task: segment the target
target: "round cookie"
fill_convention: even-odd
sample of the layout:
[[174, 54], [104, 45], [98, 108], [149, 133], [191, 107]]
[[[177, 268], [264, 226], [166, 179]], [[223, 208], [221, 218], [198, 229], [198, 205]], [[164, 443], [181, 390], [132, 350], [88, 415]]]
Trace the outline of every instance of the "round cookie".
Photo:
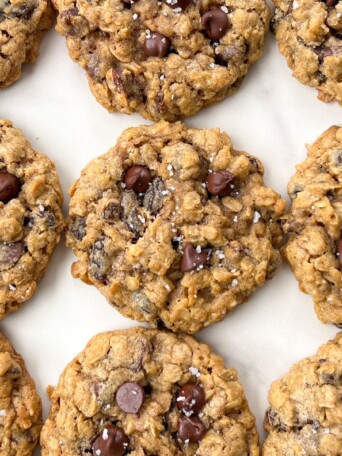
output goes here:
[[288, 66], [293, 70], [293, 75], [302, 83], [315, 87], [318, 91], [318, 98], [326, 103], [335, 100], [342, 104], [342, 1], [336, 0], [273, 0], [276, 6], [275, 14], [272, 20], [272, 28], [278, 41], [279, 49], [287, 61]]
[[20, 355], [16, 353], [11, 345], [0, 331], [0, 454], [4, 456], [31, 456], [38, 443], [42, 422], [42, 411], [41, 400], [36, 392], [34, 382], [27, 372], [23, 359]]
[[269, 24], [269, 10], [264, 0], [201, 0], [113, 0], [109, 1], [65, 0], [53, 0], [59, 12], [57, 31], [66, 38], [70, 56], [85, 70], [91, 90], [99, 102], [109, 111], [118, 111], [130, 114], [136, 112], [148, 119], [173, 121], [185, 116], [193, 115], [203, 107], [210, 105], [233, 93], [240, 85], [251, 64], [260, 58]]
[[41, 435], [42, 456], [85, 455], [104, 456], [121, 455], [196, 456], [259, 456], [259, 448], [255, 420], [249, 409], [243, 388], [239, 382], [235, 369], [224, 367], [223, 360], [212, 352], [208, 346], [187, 335], [135, 327], [128, 330], [103, 333], [94, 337], [80, 354], [66, 367], [59, 380], [57, 388], [49, 391], [52, 402], [49, 417], [43, 427]]
[[32, 63], [37, 59], [38, 55], [40, 42], [43, 36], [44, 32], [52, 26], [54, 14], [52, 6], [49, 0], [22, 0], [18, 1], [4, 0], [0, 3], [0, 89], [1, 89], [11, 84], [20, 78], [21, 72], [22, 64], [26, 62]]
[[64, 220], [61, 208], [63, 197], [55, 165], [47, 156], [34, 150], [24, 137], [20, 130], [13, 128], [12, 123], [6, 120], [0, 120], [0, 320], [13, 311], [17, 310], [21, 304], [32, 296], [36, 288], [37, 281], [43, 276], [54, 248], [59, 241], [61, 233], [64, 227]]
[[294, 365], [288, 374], [272, 384], [269, 394], [270, 407], [266, 414], [264, 423], [266, 431], [270, 433], [263, 446], [262, 456], [341, 456], [342, 450], [342, 333], [339, 333], [334, 340], [321, 347], [316, 355], [307, 358]]
[[128, 129], [120, 137], [115, 147], [89, 164], [70, 190], [69, 226], [67, 234], [67, 245], [72, 247], [79, 260], [71, 266], [73, 276], [97, 287], [110, 303], [126, 316], [156, 326], [162, 323], [174, 331], [182, 330], [191, 333], [220, 320], [236, 306], [245, 301], [251, 292], [271, 277], [280, 262], [280, 255], [277, 248], [282, 238], [279, 220], [284, 211], [285, 203], [275, 191], [266, 187], [263, 182], [263, 168], [259, 160], [244, 152], [235, 151], [228, 135], [217, 129], [189, 129], [182, 123], [169, 124], [162, 121], [154, 125]]
[[308, 155], [305, 161], [296, 167], [297, 171], [288, 185], [288, 190], [292, 203], [288, 213], [283, 218], [283, 227], [289, 238], [284, 250], [284, 254], [290, 265], [299, 283], [300, 290], [312, 296], [318, 318], [325, 323], [342, 324], [342, 174], [342, 128], [333, 126], [321, 135], [312, 146], [308, 146]]

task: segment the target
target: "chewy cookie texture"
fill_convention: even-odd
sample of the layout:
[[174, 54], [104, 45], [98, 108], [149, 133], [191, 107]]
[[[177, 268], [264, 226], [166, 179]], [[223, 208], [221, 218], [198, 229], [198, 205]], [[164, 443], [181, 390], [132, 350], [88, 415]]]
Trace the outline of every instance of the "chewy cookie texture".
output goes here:
[[339, 333], [334, 340], [321, 347], [316, 355], [307, 358], [294, 365], [288, 374], [272, 384], [269, 394], [270, 409], [266, 412], [265, 423], [265, 429], [270, 433], [263, 446], [262, 456], [341, 456], [342, 450], [342, 333]]
[[290, 68], [293, 70], [293, 74], [301, 83], [310, 85], [318, 90], [318, 98], [326, 102], [336, 100], [342, 105], [342, 2], [338, 0], [274, 0], [276, 8], [272, 23], [272, 27], [279, 45], [280, 52], [284, 55]]
[[283, 229], [289, 235], [289, 239], [284, 249], [284, 253], [299, 283], [300, 289], [313, 297], [316, 313], [320, 320], [325, 323], [333, 323], [338, 326], [342, 326], [342, 175], [342, 127], [333, 126], [321, 135], [312, 146], [308, 146], [308, 154], [306, 160], [297, 166], [297, 172], [292, 178], [287, 188], [291, 199], [291, 206], [287, 215], [283, 219]]
[[22, 64], [26, 62], [33, 63], [38, 57], [39, 46], [44, 33], [47, 30], [52, 26], [54, 15], [53, 8], [49, 0], [0, 0], [0, 89], [4, 88], [19, 79], [21, 72]]
[[173, 121], [185, 116], [193, 115], [203, 107], [211, 105], [236, 91], [249, 68], [261, 55], [269, 22], [269, 10], [264, 0], [222, 0], [218, 1], [178, 0], [123, 0], [103, 1], [95, 0], [90, 3], [84, 0], [53, 0], [59, 12], [57, 31], [66, 37], [69, 54], [86, 72], [90, 87], [99, 102], [108, 110], [129, 113], [138, 112], [147, 119]]
[[51, 402], [50, 414], [41, 432], [42, 456], [82, 455], [111, 456], [131, 455], [188, 456], [259, 456], [259, 449], [254, 417], [250, 413], [243, 389], [238, 381], [235, 369], [224, 367], [222, 359], [213, 353], [210, 348], [187, 335], [177, 335], [162, 331], [138, 328], [128, 330], [103, 333], [93, 338], [82, 353], [69, 364], [61, 375], [57, 388], [50, 390]]
[[11, 345], [0, 331], [0, 456], [31, 456], [38, 442], [42, 423], [42, 412], [41, 401], [36, 392], [34, 383], [27, 371], [22, 357], [16, 353]]
[[126, 316], [155, 326], [162, 324], [175, 331], [195, 332], [221, 319], [237, 305], [247, 300], [249, 294], [272, 276], [280, 262], [278, 247], [282, 239], [279, 218], [284, 213], [285, 204], [278, 194], [263, 184], [263, 168], [259, 160], [247, 153], [234, 150], [229, 136], [217, 129], [209, 130], [189, 129], [181, 123], [169, 124], [162, 121], [155, 125], [128, 129], [120, 137], [115, 147], [89, 164], [69, 191], [71, 196], [67, 237], [67, 245], [72, 247], [78, 258], [71, 268], [73, 276], [96, 286], [113, 305]]
[[61, 209], [62, 199], [62, 193], [57, 173], [54, 165], [45, 154], [34, 151], [19, 129], [14, 129], [12, 123], [6, 120], [0, 120], [0, 320], [13, 311], [18, 309], [23, 302], [30, 298], [36, 289], [37, 281], [43, 276], [54, 248], [58, 242], [64, 226], [64, 220]]

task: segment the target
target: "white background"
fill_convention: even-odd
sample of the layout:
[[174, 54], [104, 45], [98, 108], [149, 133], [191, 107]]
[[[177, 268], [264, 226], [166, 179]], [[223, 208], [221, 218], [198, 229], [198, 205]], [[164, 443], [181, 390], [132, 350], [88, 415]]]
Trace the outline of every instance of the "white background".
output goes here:
[[[87, 163], [113, 146], [124, 128], [149, 123], [138, 115], [110, 114], [96, 102], [90, 91], [83, 71], [68, 56], [64, 39], [51, 30], [44, 38], [37, 64], [25, 66], [21, 80], [0, 92], [0, 117], [7, 118], [23, 131], [33, 147], [45, 153], [56, 163], [65, 196], [65, 214], [68, 206], [68, 189]], [[235, 148], [257, 155], [265, 165], [265, 182], [288, 199], [286, 191], [287, 183], [294, 172], [295, 164], [304, 160], [306, 153], [305, 144], [311, 143], [325, 130], [333, 124], [342, 125], [341, 107], [336, 103], [325, 104], [316, 99], [316, 90], [302, 85], [292, 77], [284, 58], [279, 54], [274, 37], [269, 33], [263, 57], [251, 69], [238, 92], [220, 103], [186, 120], [187, 126], [202, 128], [220, 127], [232, 137]], [[240, 381], [244, 385], [250, 406], [256, 417], [261, 441], [264, 437], [262, 422], [267, 403], [267, 392], [272, 381], [285, 374], [293, 363], [315, 352], [320, 345], [336, 334], [338, 328], [321, 324], [315, 315], [310, 297], [301, 293], [287, 265], [283, 265], [273, 280], [253, 294], [247, 303], [239, 307], [225, 320], [197, 334], [197, 338], [208, 343], [224, 358], [226, 365], [238, 369]], [[135, 322], [124, 318], [110, 306], [96, 289], [72, 278], [69, 270], [74, 257], [72, 252], [66, 249], [63, 239], [55, 252], [45, 277], [40, 283], [35, 296], [18, 311], [1, 322], [0, 328], [24, 357], [28, 369], [35, 381], [44, 405], [44, 420], [48, 414], [49, 403], [45, 390], [48, 385], [56, 385], [60, 374], [68, 362], [81, 351], [92, 336], [102, 331], [133, 326]]]

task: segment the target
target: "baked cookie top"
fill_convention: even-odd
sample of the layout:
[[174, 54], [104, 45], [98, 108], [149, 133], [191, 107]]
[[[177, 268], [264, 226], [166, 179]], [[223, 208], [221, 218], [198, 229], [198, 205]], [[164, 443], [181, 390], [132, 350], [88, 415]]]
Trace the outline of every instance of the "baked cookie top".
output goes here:
[[10, 85], [20, 77], [22, 64], [26, 62], [34, 63], [38, 55], [39, 46], [44, 31], [48, 30], [52, 25], [54, 17], [53, 9], [50, 3], [46, 0], [0, 0], [0, 89]]
[[208, 346], [187, 335], [135, 327], [128, 330], [103, 333], [94, 337], [85, 348], [65, 369], [55, 390], [50, 389], [51, 405], [49, 417], [45, 423], [41, 434], [42, 456], [63, 455], [86, 455], [103, 456], [142, 455], [179, 456], [183, 455], [214, 456], [259, 456], [258, 440], [254, 417], [249, 410], [244, 391], [238, 380], [235, 369], [224, 367], [223, 360], [212, 352]]
[[174, 331], [194, 332], [221, 319], [236, 306], [245, 301], [250, 293], [272, 275], [281, 261], [277, 247], [282, 237], [278, 218], [284, 213], [285, 204], [278, 194], [263, 184], [263, 168], [259, 160], [244, 152], [235, 151], [228, 135], [217, 129], [208, 130], [189, 129], [182, 123], [169, 124], [163, 120], [155, 125], [128, 129], [120, 137], [115, 147], [89, 164], [70, 190], [69, 224], [66, 245], [71, 246], [79, 259], [72, 267], [73, 276], [96, 286], [113, 305], [126, 316], [141, 321], [146, 321], [155, 326], [162, 323]]
[[47, 156], [34, 150], [19, 129], [14, 128], [11, 122], [4, 120], [0, 120], [0, 320], [9, 313], [19, 308], [22, 302], [30, 298], [36, 289], [37, 281], [43, 276], [53, 250], [60, 238], [60, 234], [64, 227], [64, 221], [61, 209], [62, 201], [62, 193], [55, 165]]
[[276, 6], [275, 14], [271, 23], [281, 52], [285, 57], [289, 67], [293, 70], [293, 74], [300, 82], [318, 88], [318, 98], [326, 102], [336, 100], [342, 105], [342, 1], [336, 0], [273, 0]]
[[316, 355], [307, 358], [294, 365], [288, 374], [272, 384], [269, 394], [270, 409], [266, 412], [265, 423], [265, 429], [270, 433], [263, 446], [262, 456], [300, 456], [341, 456], [342, 450], [342, 333], [339, 333], [334, 340], [321, 347]]
[[269, 10], [264, 0], [162, 0], [93, 0], [53, 0], [59, 12], [57, 31], [66, 37], [70, 56], [85, 69], [91, 89], [99, 102], [108, 110], [129, 113], [138, 112], [145, 118], [156, 120], [165, 119], [171, 121], [194, 114], [202, 108], [224, 98], [237, 89], [248, 69], [261, 55], [269, 22]]
[[308, 146], [308, 155], [305, 161], [296, 167], [297, 171], [288, 185], [288, 190], [292, 203], [289, 211], [283, 219], [283, 229], [289, 235], [289, 239], [284, 249], [284, 253], [299, 283], [300, 289], [313, 297], [317, 315], [322, 322], [342, 325], [342, 174], [342, 128], [333, 126], [321, 135], [312, 146]]
[[0, 332], [0, 454], [4, 456], [31, 456], [38, 442], [42, 423], [42, 410], [40, 398], [36, 392], [34, 382], [27, 372], [24, 362], [21, 356], [16, 353], [11, 345], [4, 335]]

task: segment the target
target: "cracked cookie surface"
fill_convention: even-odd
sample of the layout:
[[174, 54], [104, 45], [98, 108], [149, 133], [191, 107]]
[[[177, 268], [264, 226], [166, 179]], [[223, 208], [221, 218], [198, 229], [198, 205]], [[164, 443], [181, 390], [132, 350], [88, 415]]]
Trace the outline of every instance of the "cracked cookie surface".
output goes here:
[[50, 413], [41, 433], [42, 456], [65, 456], [93, 454], [99, 456], [122, 455], [197, 456], [259, 456], [259, 448], [255, 420], [249, 409], [243, 388], [238, 381], [236, 369], [224, 367], [223, 360], [212, 352], [208, 346], [187, 335], [135, 327], [128, 330], [103, 333], [94, 337], [87, 346], [66, 368], [60, 378], [56, 389], [50, 389], [51, 403]]
[[288, 192], [292, 201], [289, 213], [283, 217], [283, 230], [289, 235], [289, 239], [284, 249], [284, 255], [289, 262], [302, 291], [312, 296], [318, 318], [325, 323], [342, 324], [342, 177], [342, 128], [333, 126], [321, 135], [312, 146], [308, 146], [308, 155], [305, 161], [296, 166], [297, 172], [292, 178], [288, 186]]
[[0, 120], [0, 320], [13, 311], [17, 310], [21, 304], [32, 296], [36, 288], [38, 280], [43, 276], [54, 248], [59, 241], [61, 233], [64, 227], [64, 220], [61, 208], [63, 197], [55, 165], [47, 156], [34, 150], [19, 130], [14, 128], [11, 122], [4, 120]]
[[342, 450], [342, 333], [338, 333], [335, 339], [320, 347], [317, 354], [307, 358], [294, 365], [288, 374], [272, 384], [269, 394], [270, 409], [266, 412], [265, 423], [265, 430], [270, 433], [263, 446], [262, 456], [341, 456]]
[[26, 62], [33, 63], [37, 59], [41, 40], [45, 31], [49, 29], [52, 25], [54, 17], [54, 13], [51, 3], [46, 0], [0, 0], [0, 89], [1, 89], [11, 84], [20, 78], [22, 65]]
[[269, 22], [269, 10], [264, 0], [201, 0], [167, 0], [163, 1], [153, 0], [96, 0], [91, 2], [87, 0], [53, 0], [59, 12], [57, 31], [66, 37], [69, 54], [85, 70], [91, 90], [97, 99], [107, 110], [128, 113], [138, 112], [145, 118], [156, 120], [164, 119], [171, 121], [194, 114], [202, 108], [216, 102], [233, 93], [240, 85], [249, 68], [261, 55]]
[[11, 345], [4, 335], [0, 331], [0, 456], [31, 456], [38, 443], [42, 422], [42, 410], [40, 398], [36, 392], [34, 382], [29, 375], [27, 371], [22, 357], [16, 353]]
[[279, 45], [279, 49], [286, 59], [289, 67], [293, 70], [293, 74], [301, 83], [310, 85], [318, 90], [318, 98], [325, 102], [336, 100], [342, 105], [342, 1], [336, 0], [273, 0], [276, 6], [275, 13], [272, 22], [272, 27]]
[[70, 190], [69, 225], [67, 235], [67, 245], [72, 247], [79, 260], [72, 265], [73, 276], [97, 287], [110, 303], [126, 316], [156, 326], [161, 323], [175, 331], [195, 332], [221, 319], [237, 305], [247, 300], [250, 293], [272, 276], [280, 262], [280, 255], [277, 248], [282, 238], [279, 220], [285, 209], [285, 203], [275, 191], [263, 184], [263, 167], [259, 160], [244, 152], [235, 151], [228, 135], [217, 129], [207, 130], [189, 129], [182, 123], [169, 124], [162, 121], [154, 125], [128, 129], [120, 137], [115, 147], [89, 164]]

